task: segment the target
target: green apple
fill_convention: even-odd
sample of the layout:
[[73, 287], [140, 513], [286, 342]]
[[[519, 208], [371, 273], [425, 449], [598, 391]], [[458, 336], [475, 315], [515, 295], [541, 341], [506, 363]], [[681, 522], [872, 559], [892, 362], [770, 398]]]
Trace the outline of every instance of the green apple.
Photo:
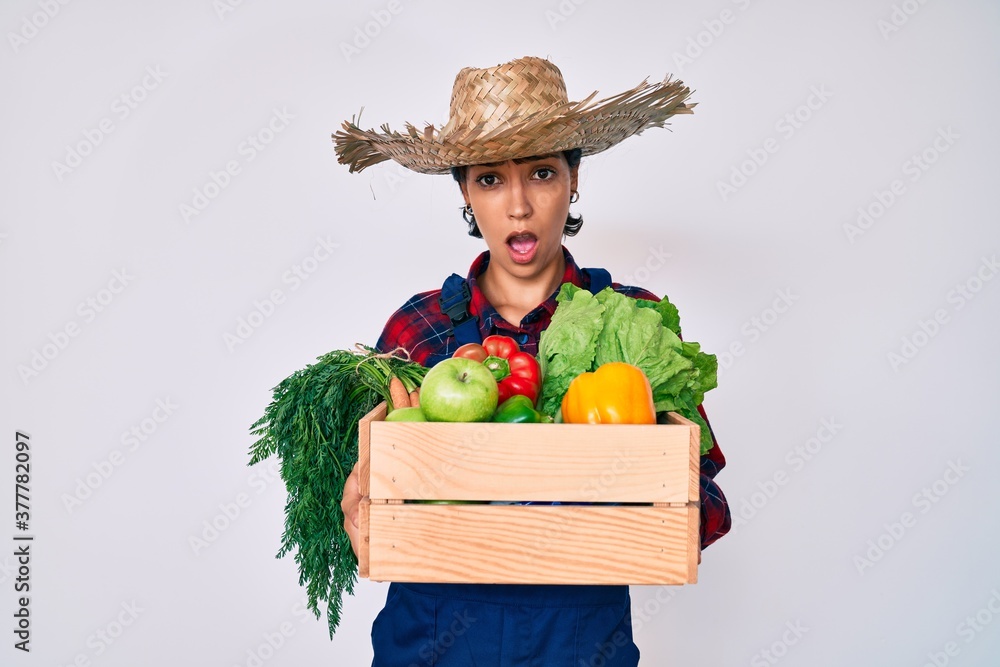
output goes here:
[[497, 406], [498, 398], [498, 385], [490, 370], [480, 362], [465, 358], [449, 358], [440, 362], [428, 371], [421, 384], [420, 393], [420, 407], [428, 421], [449, 422], [481, 422], [490, 420]]
[[404, 407], [390, 411], [384, 420], [388, 422], [426, 422], [427, 420], [420, 407]]

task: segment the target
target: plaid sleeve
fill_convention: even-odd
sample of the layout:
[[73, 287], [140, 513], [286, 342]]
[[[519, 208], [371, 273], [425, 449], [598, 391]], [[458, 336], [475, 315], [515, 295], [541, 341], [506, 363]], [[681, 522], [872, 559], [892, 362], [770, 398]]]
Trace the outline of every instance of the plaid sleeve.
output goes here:
[[731, 515], [727, 500], [714, 478], [727, 462], [719, 446], [703, 405], [698, 405], [698, 411], [709, 426], [709, 430], [712, 436], [713, 446], [700, 460], [701, 540], [702, 549], [706, 547], [728, 533], [731, 527]]
[[450, 320], [440, 312], [438, 305], [440, 290], [418, 293], [410, 299], [389, 318], [376, 345], [377, 350], [384, 353], [399, 348], [404, 348], [415, 362], [425, 366], [429, 355], [439, 353], [446, 346], [450, 329]]
[[[727, 500], [714, 478], [727, 462], [719, 446], [703, 405], [699, 405], [698, 410], [708, 426], [712, 438], [713, 446], [700, 460], [701, 545], [704, 549], [730, 531], [732, 519]], [[648, 291], [638, 287], [626, 286], [615, 283], [613, 288], [617, 291], [633, 298], [660, 301], [659, 297]]]

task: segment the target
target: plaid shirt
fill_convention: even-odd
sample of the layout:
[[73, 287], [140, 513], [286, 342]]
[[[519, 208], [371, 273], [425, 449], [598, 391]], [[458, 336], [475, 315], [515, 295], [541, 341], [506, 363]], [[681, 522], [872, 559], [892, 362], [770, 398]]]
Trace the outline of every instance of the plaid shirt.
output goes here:
[[[376, 346], [379, 351], [386, 352], [402, 346], [414, 361], [425, 365], [431, 355], [451, 355], [459, 345], [451, 334], [451, 320], [440, 311], [438, 301], [441, 289], [415, 294], [389, 319]], [[489, 302], [477, 285], [477, 279], [489, 264], [489, 254], [486, 250], [473, 262], [467, 278], [471, 291], [470, 313], [477, 318], [482, 338], [494, 334], [510, 336], [518, 342], [522, 350], [537, 355], [540, 334], [548, 325], [557, 305], [555, 291], [547, 300], [531, 311], [517, 325], [507, 322]], [[712, 432], [714, 447], [701, 458], [701, 542], [704, 549], [731, 529], [731, 516], [725, 496], [713, 479], [725, 465], [725, 459]], [[562, 282], [569, 282], [583, 288], [589, 288], [589, 278], [577, 265], [564, 246], [565, 270]], [[641, 288], [612, 283], [615, 291], [634, 298], [659, 301], [657, 296]], [[708, 420], [703, 408], [699, 406], [699, 413]]]

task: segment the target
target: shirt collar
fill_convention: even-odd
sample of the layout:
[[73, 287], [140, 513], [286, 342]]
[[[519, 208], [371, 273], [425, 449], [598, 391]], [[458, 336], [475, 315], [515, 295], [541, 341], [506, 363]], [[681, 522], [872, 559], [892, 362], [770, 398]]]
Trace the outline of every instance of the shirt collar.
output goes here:
[[[490, 253], [487, 249], [472, 262], [467, 279], [471, 289], [470, 313], [479, 318], [484, 329], [495, 330], [499, 323], [506, 323], [508, 327], [520, 328], [522, 323], [507, 323], [486, 298], [478, 286], [477, 279], [486, 269], [490, 260]], [[536, 322], [548, 323], [557, 306], [556, 297], [559, 291], [558, 287], [546, 300], [526, 315], [523, 321], [528, 326]], [[579, 287], [585, 287], [583, 280], [583, 273], [566, 247], [562, 246], [565, 263], [565, 270], [560, 285], [569, 282]]]

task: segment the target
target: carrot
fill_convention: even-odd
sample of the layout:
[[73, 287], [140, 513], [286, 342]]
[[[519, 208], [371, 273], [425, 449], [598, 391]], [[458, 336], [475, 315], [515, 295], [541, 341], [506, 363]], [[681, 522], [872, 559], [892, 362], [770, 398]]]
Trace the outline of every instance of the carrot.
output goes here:
[[402, 381], [397, 376], [391, 376], [389, 383], [389, 388], [391, 401], [393, 409], [405, 408], [410, 406], [409, 396]]
[[409, 393], [409, 401], [411, 407], [420, 407], [419, 394], [419, 388], [415, 388], [412, 392]]

